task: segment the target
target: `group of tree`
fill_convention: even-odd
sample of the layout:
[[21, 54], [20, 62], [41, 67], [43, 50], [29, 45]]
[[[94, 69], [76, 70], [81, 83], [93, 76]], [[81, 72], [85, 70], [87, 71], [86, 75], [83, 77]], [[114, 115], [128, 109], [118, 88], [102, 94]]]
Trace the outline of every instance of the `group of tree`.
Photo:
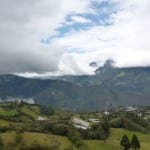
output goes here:
[[88, 150], [88, 148], [86, 144], [84, 143], [82, 138], [80, 132], [74, 129], [73, 130], [69, 130], [69, 131], [67, 136], [69, 140], [73, 143], [73, 146], [71, 144], [67, 149], [68, 150], [72, 150], [75, 148], [73, 148], [74, 145], [77, 149], [82, 150]]
[[109, 122], [107, 118], [103, 118], [101, 121], [101, 122], [93, 124], [92, 126], [91, 124], [91, 128], [87, 129], [88, 130], [79, 129], [79, 133], [80, 132], [83, 139], [89, 139], [87, 140], [94, 139], [104, 140], [104, 141], [109, 137], [110, 129]]
[[134, 134], [132, 137], [131, 142], [130, 142], [128, 137], [126, 136], [128, 135], [124, 135], [121, 140], [120, 143], [121, 146], [124, 147], [124, 150], [129, 150], [131, 148], [134, 150], [139, 150], [140, 148], [140, 142], [137, 136]]
[[60, 135], [65, 136], [69, 135], [70, 131], [74, 132], [75, 130], [79, 132], [83, 140], [84, 139], [97, 139], [104, 140], [108, 138], [109, 136], [110, 130], [109, 121], [105, 118], [99, 123], [93, 124], [90, 128], [86, 130], [80, 129], [75, 128], [70, 122], [64, 120], [54, 121], [52, 122], [48, 121], [44, 121], [39, 125], [37, 123], [35, 124], [41, 127], [40, 128], [41, 132], [47, 133], [49, 132], [56, 135]]
[[54, 109], [52, 107], [48, 106], [39, 105], [40, 111], [41, 114], [46, 115], [53, 115], [54, 113]]

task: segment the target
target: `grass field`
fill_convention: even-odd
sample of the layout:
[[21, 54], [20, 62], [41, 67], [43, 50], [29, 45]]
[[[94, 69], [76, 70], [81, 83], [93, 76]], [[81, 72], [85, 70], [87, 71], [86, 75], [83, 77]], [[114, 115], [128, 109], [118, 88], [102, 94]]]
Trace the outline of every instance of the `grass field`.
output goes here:
[[133, 134], [136, 134], [138, 137], [141, 143], [141, 150], [148, 150], [150, 149], [150, 145], [149, 141], [150, 137], [150, 134], [144, 134], [136, 132], [134, 132], [122, 129], [111, 129], [111, 133], [109, 138], [104, 142], [105, 141], [91, 140], [93, 141], [89, 140], [85, 141], [89, 148], [89, 150], [119, 150], [121, 149], [120, 145], [120, 141], [123, 135], [126, 134], [129, 138], [130, 139], [131, 139]]
[[[50, 146], [54, 143], [58, 142], [60, 146], [60, 150], [63, 150], [69, 146], [67, 145], [71, 145], [71, 142], [65, 137], [61, 136], [57, 136], [48, 134], [38, 133], [25, 132], [21, 135], [23, 135], [23, 139], [25, 144], [29, 146], [30, 145], [34, 143], [38, 143], [42, 145], [45, 145]], [[8, 145], [9, 143], [13, 143], [14, 139], [14, 138], [16, 134], [15, 132], [9, 132], [1, 134], [2, 138], [4, 142], [4, 145]], [[18, 150], [17, 147], [16, 150]]]
[[11, 117], [13, 117], [19, 114], [18, 113], [16, 110], [17, 109], [12, 109], [8, 111], [2, 108], [0, 108], [0, 116], [3, 116], [8, 117], [6, 116]]
[[21, 108], [21, 112], [27, 115], [28, 116], [33, 117], [31, 118], [37, 119], [38, 117], [37, 113], [33, 111], [35, 109], [31, 110], [29, 107], [25, 106]]
[[[120, 141], [121, 137], [125, 134], [131, 139], [132, 135], [135, 134], [137, 135], [140, 141], [141, 145], [141, 150], [149, 150], [150, 145], [149, 141], [150, 137], [150, 134], [144, 134], [136, 132], [134, 132], [122, 129], [111, 129], [111, 133], [109, 138], [105, 141], [95, 140], [86, 140], [84, 141], [87, 145], [89, 149], [90, 150], [119, 150], [121, 149], [120, 145]], [[72, 144], [66, 137], [51, 135], [50, 134], [36, 133], [24, 132], [23, 135], [23, 137], [25, 144], [29, 145], [35, 142], [39, 143], [43, 145], [50, 145], [54, 143], [52, 142], [59, 142], [60, 146], [60, 150], [63, 150]], [[15, 134], [15, 132], [9, 132], [1, 134], [3, 140], [6, 145], [14, 140]]]
[[7, 120], [0, 119], [0, 127], [5, 127], [9, 125], [9, 121], [5, 121]]

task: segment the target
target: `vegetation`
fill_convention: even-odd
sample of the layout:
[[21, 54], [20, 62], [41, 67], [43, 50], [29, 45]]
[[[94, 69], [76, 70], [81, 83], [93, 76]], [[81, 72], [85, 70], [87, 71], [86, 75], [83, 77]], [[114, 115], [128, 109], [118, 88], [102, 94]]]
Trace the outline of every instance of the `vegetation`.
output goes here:
[[[21, 150], [20, 147], [28, 148], [32, 148], [36, 146], [38, 146], [44, 149], [44, 148], [48, 148], [51, 150], [56, 150], [51, 148], [53, 147], [58, 147], [59, 150], [71, 150], [71, 148], [74, 150], [78, 150], [78, 149], [73, 142], [66, 137], [64, 136], [53, 135], [48, 133], [42, 133], [28, 132], [18, 133], [22, 136], [22, 140], [16, 146], [15, 141], [16, 141], [15, 138], [17, 133], [13, 131], [14, 132], [9, 132], [1, 133], [2, 140], [3, 146], [3, 150], [8, 150], [9, 147], [13, 148], [15, 150]], [[140, 143], [141, 147], [140, 150], [149, 150], [149, 146], [150, 146], [149, 142], [150, 136], [149, 134], [145, 134], [137, 132], [132, 132], [127, 130], [121, 129], [111, 129], [110, 132], [110, 136], [105, 142], [101, 140], [85, 140], [81, 139], [84, 145], [83, 144], [82, 149], [89, 150], [119, 150], [121, 149], [120, 142], [122, 135], [126, 134], [128, 137], [130, 141], [131, 141], [133, 134], [136, 134], [139, 139], [140, 139]]]
[[49, 107], [50, 106], [45, 106], [39, 105], [40, 111], [41, 114], [46, 115], [53, 115], [54, 113], [54, 112], [53, 108]]
[[114, 106], [125, 104], [125, 105], [132, 104], [141, 105], [146, 104], [144, 105], [149, 105], [148, 99], [150, 96], [150, 82], [149, 78], [150, 74], [150, 67], [121, 68], [116, 68], [110, 65], [106, 62], [104, 66], [97, 69], [96, 75], [84, 76], [71, 76], [55, 77], [55, 80], [49, 79], [45, 80], [35, 79], [28, 79], [16, 76], [10, 75], [0, 75], [0, 97], [3, 99], [7, 99], [7, 97], [23, 97], [27, 98], [31, 97], [38, 103], [47, 106], [49, 105], [56, 108], [66, 109], [70, 110], [79, 111], [95, 111], [104, 109], [107, 101], [109, 101]]
[[107, 118], [103, 118], [101, 121], [101, 122], [93, 124], [90, 129], [86, 130], [82, 130], [82, 129], [79, 130], [81, 135], [83, 139], [95, 139], [104, 140], [104, 141], [109, 137], [110, 129], [109, 122], [105, 119]]
[[3, 148], [3, 142], [1, 136], [0, 137], [0, 150]]
[[129, 150], [130, 146], [130, 142], [127, 136], [125, 135], [124, 135], [121, 140], [120, 145], [124, 147], [124, 150]]
[[[142, 132], [141, 128], [136, 128], [137, 124], [145, 130], [147, 129], [147, 122], [143, 123], [139, 123], [142, 121], [139, 121], [137, 116], [135, 117], [131, 114], [127, 117], [128, 114], [123, 110], [119, 111], [114, 111], [109, 115], [105, 115], [101, 112], [85, 113], [86, 112], [78, 113], [72, 112], [64, 110], [54, 109], [48, 107], [37, 105], [36, 104], [32, 105], [22, 102], [17, 103], [15, 102], [9, 102], [5, 103], [0, 103], [0, 110], [11, 112], [9, 111], [14, 110], [17, 112], [17, 115], [4, 115], [1, 112], [0, 121], [0, 146], [5, 150], [11, 149], [18, 150], [31, 150], [29, 149], [53, 150], [99, 150], [103, 149], [112, 150], [118, 150], [122, 147], [120, 145], [121, 137], [126, 134], [129, 139], [131, 148], [145, 150], [149, 150], [149, 144], [148, 140], [150, 137], [150, 135]], [[90, 123], [90, 127], [85, 130], [81, 128], [75, 128], [71, 118], [76, 117], [76, 116]], [[125, 144], [127, 140], [124, 137], [122, 140], [122, 146], [126, 146], [126, 150], [128, 148]], [[99, 122], [90, 122], [89, 119], [92, 118], [97, 118]], [[128, 125], [129, 120], [132, 124], [132, 126]], [[136, 136], [131, 137], [134, 133]], [[131, 130], [124, 130], [123, 128]], [[39, 119], [41, 116], [42, 120]]]
[[134, 134], [131, 141], [131, 147], [135, 150], [141, 149], [140, 148], [140, 143], [136, 135]]

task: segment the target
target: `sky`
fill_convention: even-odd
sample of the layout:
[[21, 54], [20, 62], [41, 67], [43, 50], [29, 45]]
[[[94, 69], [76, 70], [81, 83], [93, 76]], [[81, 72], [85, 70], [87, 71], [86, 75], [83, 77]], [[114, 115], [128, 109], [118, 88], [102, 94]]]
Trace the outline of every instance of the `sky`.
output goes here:
[[92, 62], [96, 62], [100, 67], [108, 59], [114, 59], [116, 67], [150, 66], [150, 0], [24, 0], [0, 0], [0, 74], [12, 73], [28, 77], [54, 75], [65, 75], [70, 74], [74, 75], [89, 74], [94, 74], [94, 68], [89, 65]]

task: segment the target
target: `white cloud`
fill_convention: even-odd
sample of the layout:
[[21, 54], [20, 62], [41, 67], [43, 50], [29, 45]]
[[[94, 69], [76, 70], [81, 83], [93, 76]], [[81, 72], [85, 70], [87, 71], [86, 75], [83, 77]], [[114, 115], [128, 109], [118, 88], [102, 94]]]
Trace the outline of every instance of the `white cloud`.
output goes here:
[[73, 22], [78, 23], [91, 23], [91, 20], [85, 18], [80, 16], [72, 16], [71, 19]]
[[[149, 31], [150, 23], [150, 2], [147, 0], [136, 0], [132, 1], [127, 0], [123, 2], [120, 0], [115, 0], [115, 4], [117, 2], [118, 12], [111, 15], [109, 19], [112, 24], [108, 26], [97, 26], [93, 27], [88, 30], [82, 30], [78, 32], [74, 31], [69, 33], [64, 37], [60, 38], [54, 40], [54, 43], [61, 45], [67, 49], [75, 49], [76, 53], [72, 53], [74, 60], [77, 64], [81, 63], [80, 68], [84, 74], [88, 72], [92, 74], [92, 70], [90, 70], [86, 63], [88, 63], [91, 61], [96, 61], [105, 62], [103, 61], [109, 58], [113, 58], [116, 62], [116, 65], [120, 67], [131, 66], [141, 66], [150, 65], [150, 29]], [[81, 49], [85, 53], [77, 53], [76, 49]], [[82, 62], [85, 56], [87, 61]], [[73, 69], [78, 73], [78, 69]], [[111, 1], [114, 2], [114, 0]]]
[[[90, 3], [94, 1], [100, 2], [104, 0], [54, 0], [56, 1], [48, 0], [28, 0], [24, 1], [14, 0], [13, 1], [7, 0], [1, 0], [0, 3], [0, 57], [0, 73], [9, 73], [17, 72], [21, 73], [26, 72], [26, 76], [38, 75], [38, 73], [55, 74], [93, 74], [93, 69], [88, 66], [90, 62], [97, 61], [101, 64], [108, 58], [112, 58], [116, 61], [116, 65], [120, 67], [123, 66], [150, 65], [150, 29], [149, 31], [150, 23], [150, 0], [110, 0], [108, 1], [114, 3], [116, 12], [110, 15], [108, 22], [112, 24], [108, 26], [102, 25], [94, 26], [85, 30], [81, 29], [77, 31], [76, 30], [69, 32], [62, 37], [55, 38], [50, 44], [45, 45], [40, 42], [42, 38], [46, 38], [52, 35], [57, 35], [58, 31], [56, 29], [66, 23], [67, 25], [66, 16], [72, 14], [72, 22], [87, 23], [91, 21], [86, 18], [77, 15], [80, 14], [91, 13], [94, 15], [97, 11], [92, 9]], [[74, 51], [70, 54], [69, 50]], [[105, 9], [105, 13], [107, 13], [107, 9]], [[100, 17], [98, 21], [102, 21]], [[108, 10], [109, 14], [112, 11]]]
[[0, 46], [0, 73], [26, 72], [39, 72], [37, 73], [45, 72], [49, 72], [47, 71], [53, 72], [59, 70], [58, 65], [61, 58], [63, 56], [64, 50], [61, 46], [53, 44], [47, 45], [42, 44], [41, 41], [42, 38], [45, 38], [56, 33], [55, 29], [59, 27], [62, 22], [64, 22], [67, 15], [72, 13], [76, 14], [77, 13], [83, 13], [87, 12], [90, 4], [89, 0], [56, 0], [55, 1], [51, 0], [31, 0], [33, 1], [28, 0], [24, 1], [14, 0], [13, 1], [7, 0], [1, 0], [0, 3]]

